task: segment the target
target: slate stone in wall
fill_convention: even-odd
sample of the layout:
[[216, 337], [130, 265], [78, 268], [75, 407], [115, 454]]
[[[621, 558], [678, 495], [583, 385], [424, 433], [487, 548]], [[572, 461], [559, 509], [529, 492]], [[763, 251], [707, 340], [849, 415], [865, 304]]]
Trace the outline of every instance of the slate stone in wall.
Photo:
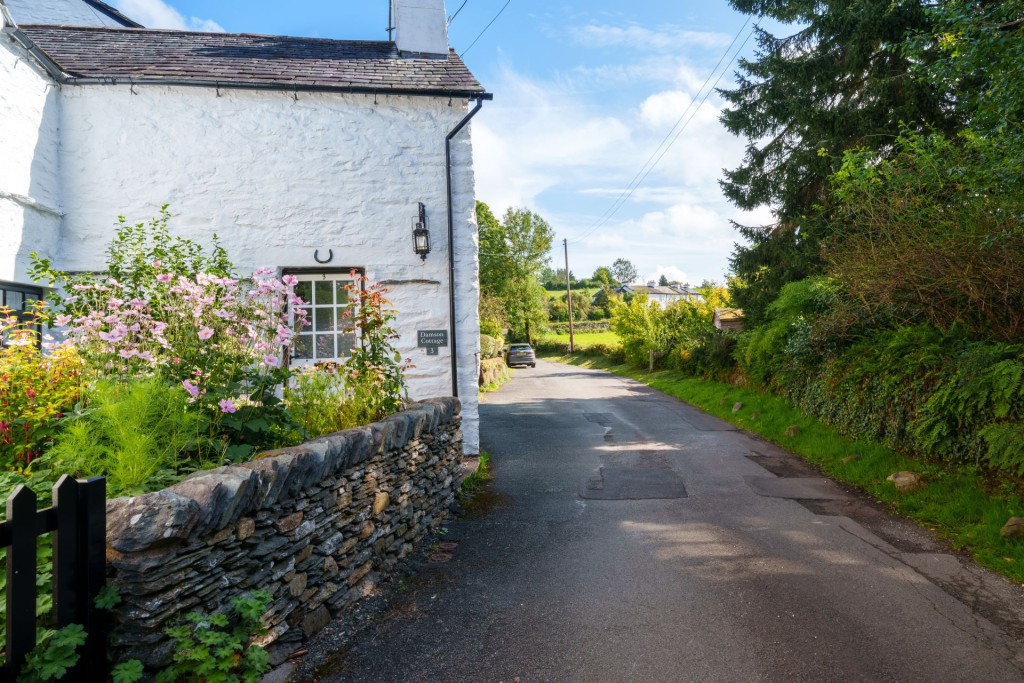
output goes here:
[[262, 588], [270, 591], [274, 598], [263, 620], [270, 632], [260, 639], [276, 664], [330, 620], [370, 593], [381, 577], [411, 551], [415, 543], [443, 522], [461, 481], [462, 433], [459, 401], [451, 397], [426, 401], [374, 424], [320, 437], [300, 446], [264, 453], [251, 462], [198, 473], [166, 490], [107, 502], [109, 581], [119, 589], [123, 601], [116, 609], [117, 658], [138, 658], [154, 669], [168, 663], [173, 647], [163, 631], [196, 608], [207, 612], [227, 607], [230, 599], [242, 592]]

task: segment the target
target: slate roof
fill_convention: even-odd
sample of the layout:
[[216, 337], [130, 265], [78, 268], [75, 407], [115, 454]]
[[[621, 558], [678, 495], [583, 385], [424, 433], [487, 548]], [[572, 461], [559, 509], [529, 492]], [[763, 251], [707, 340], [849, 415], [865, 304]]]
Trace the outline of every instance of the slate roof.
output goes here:
[[453, 50], [446, 58], [401, 58], [394, 43], [385, 41], [350, 41], [243, 34], [204, 33], [166, 30], [24, 25], [19, 30], [74, 82], [89, 82], [93, 79], [114, 79], [125, 82], [158, 83], [171, 80], [205, 85], [355, 92], [471, 96], [484, 93], [484, 89]]

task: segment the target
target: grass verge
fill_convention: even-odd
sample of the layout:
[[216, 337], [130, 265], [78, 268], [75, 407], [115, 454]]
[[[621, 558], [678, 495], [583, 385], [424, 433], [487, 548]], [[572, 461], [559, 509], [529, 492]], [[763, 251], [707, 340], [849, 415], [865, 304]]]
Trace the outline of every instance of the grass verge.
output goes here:
[[[977, 563], [1004, 575], [1017, 583], [1024, 584], [1024, 539], [1004, 539], [998, 532], [1010, 516], [1024, 516], [1024, 502], [1016, 481], [987, 474], [972, 466], [945, 462], [930, 462], [904, 456], [879, 443], [848, 438], [815, 418], [805, 415], [781, 397], [756, 390], [711, 381], [682, 377], [672, 371], [647, 372], [625, 365], [614, 364], [602, 358], [548, 355], [545, 359], [585, 367], [603, 369], [641, 382], [773, 442], [815, 464], [828, 476], [856, 487], [941, 535], [955, 548], [970, 553]], [[907, 493], [900, 493], [886, 477], [900, 470], [913, 471], [923, 477], [923, 485]], [[743, 406], [734, 412], [737, 402]]]
[[487, 452], [481, 449], [479, 456], [479, 462], [477, 470], [473, 472], [463, 480], [460, 488], [459, 495], [460, 501], [464, 503], [477, 495], [486, 483], [490, 481], [493, 477], [491, 470], [491, 458]]

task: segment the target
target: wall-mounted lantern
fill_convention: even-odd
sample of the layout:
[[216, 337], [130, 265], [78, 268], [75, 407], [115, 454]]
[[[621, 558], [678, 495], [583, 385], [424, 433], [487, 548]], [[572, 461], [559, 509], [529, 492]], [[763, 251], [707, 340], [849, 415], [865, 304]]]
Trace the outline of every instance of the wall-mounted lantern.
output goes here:
[[420, 202], [418, 205], [418, 216], [413, 218], [413, 228], [414, 250], [416, 254], [420, 256], [425, 261], [427, 254], [431, 251], [430, 240], [430, 236], [428, 228], [424, 203]]

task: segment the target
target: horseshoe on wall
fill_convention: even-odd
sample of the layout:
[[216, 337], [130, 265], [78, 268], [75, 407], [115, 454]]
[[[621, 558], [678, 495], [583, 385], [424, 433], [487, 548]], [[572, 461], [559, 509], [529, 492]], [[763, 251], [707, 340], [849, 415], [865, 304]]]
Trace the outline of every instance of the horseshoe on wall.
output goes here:
[[331, 262], [333, 259], [333, 250], [328, 248], [328, 255], [326, 259], [319, 259], [319, 250], [314, 250], [314, 260], [318, 263], [325, 264]]

